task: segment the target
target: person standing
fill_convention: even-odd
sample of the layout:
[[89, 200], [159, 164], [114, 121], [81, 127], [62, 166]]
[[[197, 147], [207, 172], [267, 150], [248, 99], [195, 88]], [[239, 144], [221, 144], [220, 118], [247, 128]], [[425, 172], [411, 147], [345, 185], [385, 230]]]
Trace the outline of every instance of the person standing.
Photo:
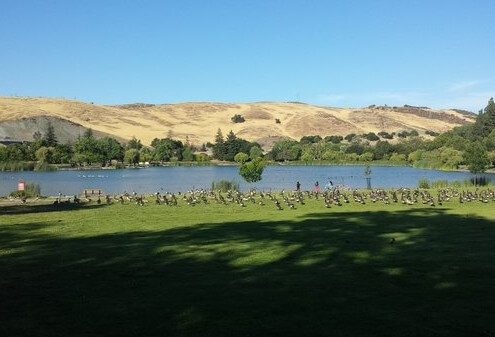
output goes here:
[[300, 191], [300, 187], [301, 185], [299, 181], [297, 181], [296, 186], [296, 191]]
[[318, 193], [319, 191], [319, 183], [320, 182], [316, 181], [315, 186], [315, 192]]

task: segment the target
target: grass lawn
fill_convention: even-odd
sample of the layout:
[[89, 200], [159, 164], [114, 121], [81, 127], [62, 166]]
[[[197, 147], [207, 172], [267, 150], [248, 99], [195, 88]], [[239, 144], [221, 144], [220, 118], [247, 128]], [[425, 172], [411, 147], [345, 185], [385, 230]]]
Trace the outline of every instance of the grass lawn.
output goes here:
[[150, 203], [142, 207], [133, 204], [91, 205], [77, 207], [27, 206], [0, 206], [0, 336], [450, 336], [495, 336], [495, 204], [449, 202], [440, 207], [372, 204], [361, 205], [353, 203], [326, 209], [321, 201], [307, 200], [307, 204], [294, 210], [277, 211], [272, 204], [263, 206], [248, 203], [245, 208], [215, 204], [171, 207]]

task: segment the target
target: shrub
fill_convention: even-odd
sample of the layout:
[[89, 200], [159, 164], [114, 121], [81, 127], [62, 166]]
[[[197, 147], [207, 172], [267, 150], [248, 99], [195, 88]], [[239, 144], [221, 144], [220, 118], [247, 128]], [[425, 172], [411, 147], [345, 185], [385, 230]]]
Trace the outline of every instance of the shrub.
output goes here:
[[369, 141], [375, 141], [379, 140], [379, 138], [375, 133], [371, 132], [367, 134], [366, 133], [365, 138]]
[[418, 187], [422, 189], [428, 189], [430, 188], [430, 184], [428, 180], [424, 178], [423, 178], [418, 181]]
[[276, 124], [281, 124], [281, 123], [280, 119], [276, 118], [275, 120]]
[[233, 123], [241, 123], [245, 122], [245, 120], [243, 116], [239, 114], [235, 114], [231, 119]]
[[214, 191], [226, 192], [229, 191], [239, 191], [239, 183], [233, 180], [221, 180], [217, 181], [213, 181], [211, 186], [211, 190]]
[[435, 137], [439, 135], [439, 133], [432, 131], [429, 130], [425, 131], [425, 134], [431, 136]]
[[384, 139], [393, 139], [393, 134], [389, 134], [388, 132], [382, 131], [378, 133], [378, 137], [379, 136]]
[[56, 171], [56, 167], [53, 166], [45, 162], [38, 162], [34, 167], [34, 171], [45, 171], [49, 172], [52, 171]]
[[242, 152], [238, 152], [234, 157], [234, 161], [238, 163], [242, 164], [248, 160], [249, 159], [249, 155], [245, 153]]
[[334, 144], [338, 144], [342, 142], [344, 138], [341, 136], [327, 136], [326, 138], [325, 136], [325, 141], [330, 142]]
[[115, 169], [124, 169], [125, 167], [125, 165], [123, 163], [119, 162], [117, 162], [114, 166]]
[[10, 193], [10, 196], [16, 198], [22, 197], [33, 198], [41, 196], [41, 192], [40, 185], [35, 183], [29, 183], [29, 182], [25, 184], [25, 188], [24, 191], [14, 191]]
[[7, 161], [9, 162], [0, 162], [0, 171], [33, 171], [35, 166], [35, 163], [31, 162], [11, 161]]
[[343, 138], [347, 141], [350, 142], [356, 137], [356, 134], [352, 133], [347, 135]]

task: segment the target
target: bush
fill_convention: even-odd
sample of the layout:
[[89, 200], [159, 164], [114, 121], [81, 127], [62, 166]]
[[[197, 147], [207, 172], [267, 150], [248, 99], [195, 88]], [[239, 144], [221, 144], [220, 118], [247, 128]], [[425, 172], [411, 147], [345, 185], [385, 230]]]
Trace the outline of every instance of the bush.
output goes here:
[[249, 155], [245, 153], [241, 152], [238, 152], [234, 157], [234, 161], [237, 163], [243, 164], [245, 162], [249, 159]]
[[393, 134], [389, 134], [388, 132], [382, 131], [378, 133], [378, 137], [379, 136], [384, 139], [393, 139]]
[[342, 142], [344, 138], [341, 136], [327, 136], [326, 138], [325, 136], [325, 141], [330, 142], [334, 144], [338, 144]]
[[14, 191], [10, 193], [10, 196], [16, 198], [25, 197], [29, 198], [33, 198], [41, 196], [41, 192], [40, 185], [35, 183], [27, 183], [26, 182], [24, 191]]
[[211, 190], [214, 191], [226, 192], [229, 191], [239, 191], [239, 183], [233, 180], [222, 180], [218, 181], [213, 181], [211, 186]]
[[0, 162], [0, 171], [33, 171], [35, 166], [35, 163], [31, 162], [11, 161], [7, 161], [9, 162]]
[[431, 136], [435, 137], [439, 135], [439, 133], [432, 131], [429, 130], [425, 131], [425, 134]]
[[343, 138], [347, 141], [350, 142], [356, 137], [356, 134], [352, 133], [347, 135]]
[[430, 184], [428, 180], [424, 178], [423, 178], [418, 181], [418, 187], [422, 189], [428, 189], [430, 188]]
[[276, 124], [281, 124], [281, 123], [280, 119], [276, 118], [275, 120]]
[[119, 162], [117, 162], [114, 166], [115, 169], [124, 169], [125, 167], [125, 165], [123, 163]]
[[378, 141], [379, 139], [379, 138], [375, 133], [371, 132], [367, 134], [366, 133], [365, 138], [369, 141]]
[[45, 162], [38, 162], [34, 167], [34, 171], [45, 171], [49, 172], [52, 171], [56, 171], [56, 167]]
[[245, 122], [245, 120], [243, 116], [239, 114], [235, 114], [231, 119], [233, 123], [241, 123]]

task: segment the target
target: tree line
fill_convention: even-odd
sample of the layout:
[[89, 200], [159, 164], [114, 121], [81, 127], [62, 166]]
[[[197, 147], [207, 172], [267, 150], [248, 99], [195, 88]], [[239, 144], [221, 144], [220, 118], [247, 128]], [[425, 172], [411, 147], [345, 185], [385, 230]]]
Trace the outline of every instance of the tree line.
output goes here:
[[[271, 151], [267, 153], [267, 159], [280, 162], [292, 161], [313, 162], [323, 161], [337, 164], [361, 162], [365, 164], [374, 161], [384, 161], [423, 168], [446, 169], [456, 169], [463, 165], [467, 166], [471, 172], [476, 173], [485, 171], [487, 167], [495, 163], [495, 104], [492, 97], [484, 110], [480, 111], [474, 124], [457, 127], [443, 134], [427, 131], [426, 134], [436, 137], [431, 140], [420, 137], [416, 130], [404, 131], [397, 133], [378, 132], [360, 135], [352, 134], [345, 136], [328, 136], [324, 138], [318, 135], [302, 137], [299, 141], [287, 139], [275, 143]], [[399, 140], [395, 143], [389, 142], [395, 135]]]
[[33, 141], [16, 144], [10, 144], [6, 146], [0, 146], [0, 162], [4, 163], [3, 168], [7, 170], [10, 166], [18, 169], [19, 165], [4, 165], [9, 163], [30, 162], [36, 162], [34, 169], [43, 169], [50, 164], [68, 164], [72, 166], [97, 165], [103, 167], [122, 164], [136, 165], [141, 162], [195, 161], [206, 162], [211, 159], [204, 153], [196, 153], [197, 149], [187, 141], [183, 143], [178, 140], [167, 138], [153, 140], [150, 147], [143, 146], [140, 140], [134, 138], [124, 144], [111, 137], [96, 138], [90, 128], [72, 144], [62, 144], [58, 142], [53, 126], [49, 123], [44, 135], [38, 132], [33, 135]]

